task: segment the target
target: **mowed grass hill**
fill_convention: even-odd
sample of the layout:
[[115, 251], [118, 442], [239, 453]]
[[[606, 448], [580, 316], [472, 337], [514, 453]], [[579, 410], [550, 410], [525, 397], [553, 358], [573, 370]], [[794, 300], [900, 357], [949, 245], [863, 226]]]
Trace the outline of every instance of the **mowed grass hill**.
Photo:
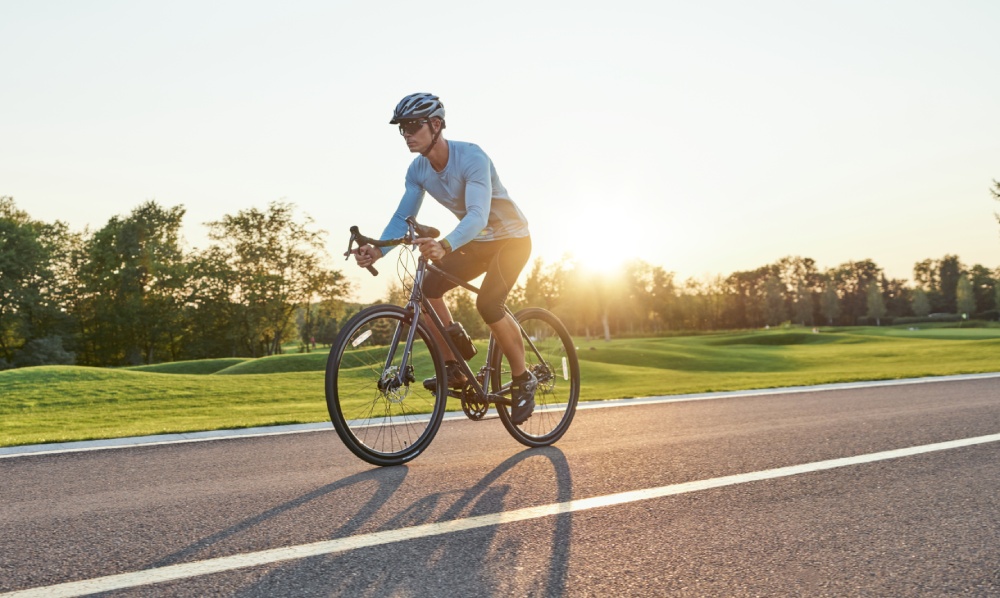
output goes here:
[[[59, 366], [28, 368], [0, 372], [0, 446], [68, 441], [324, 421], [327, 417], [324, 390], [325, 351], [250, 359], [213, 359], [117, 369]], [[794, 329], [601, 341], [577, 339], [582, 377], [581, 401], [681, 394], [1000, 371], [1000, 327], [954, 328], [922, 326], [918, 329], [885, 327], [837, 328], [820, 330]], [[485, 342], [481, 342], [474, 370], [485, 356]], [[459, 410], [458, 400], [448, 406]]]

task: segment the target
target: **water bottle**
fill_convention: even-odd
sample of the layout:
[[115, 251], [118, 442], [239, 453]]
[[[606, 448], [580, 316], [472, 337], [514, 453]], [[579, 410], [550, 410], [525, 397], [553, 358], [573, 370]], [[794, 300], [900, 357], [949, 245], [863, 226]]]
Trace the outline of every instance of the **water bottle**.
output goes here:
[[471, 338], [464, 328], [461, 323], [457, 321], [446, 327], [446, 330], [458, 349], [462, 357], [467, 361], [477, 354], [477, 350]]

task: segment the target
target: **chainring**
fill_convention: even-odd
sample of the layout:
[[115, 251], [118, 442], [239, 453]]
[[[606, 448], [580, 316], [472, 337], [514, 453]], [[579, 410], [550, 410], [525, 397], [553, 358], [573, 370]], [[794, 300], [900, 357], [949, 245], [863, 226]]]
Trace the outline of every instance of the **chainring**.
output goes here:
[[480, 401], [474, 388], [470, 385], [463, 390], [461, 397], [461, 403], [463, 411], [470, 420], [479, 421], [483, 419], [489, 410], [489, 403]]

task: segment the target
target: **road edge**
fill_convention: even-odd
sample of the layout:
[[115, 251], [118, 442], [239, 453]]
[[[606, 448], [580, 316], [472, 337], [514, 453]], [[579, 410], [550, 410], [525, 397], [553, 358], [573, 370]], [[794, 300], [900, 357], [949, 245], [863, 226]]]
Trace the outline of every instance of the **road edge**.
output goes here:
[[[37, 455], [47, 455], [148, 446], [212, 441], [230, 439], [283, 435], [333, 430], [332, 423], [327, 422], [194, 432], [110, 439], [0, 447], [0, 459]], [[582, 402], [578, 404], [578, 410], [646, 405], [662, 403], [706, 400], [827, 391], [886, 386], [1000, 378], [1000, 372], [965, 374], [931, 377], [825, 384], [821, 385], [730, 391], [663, 396], [642, 397]], [[463, 412], [450, 412], [445, 415], [444, 421], [465, 419]]]

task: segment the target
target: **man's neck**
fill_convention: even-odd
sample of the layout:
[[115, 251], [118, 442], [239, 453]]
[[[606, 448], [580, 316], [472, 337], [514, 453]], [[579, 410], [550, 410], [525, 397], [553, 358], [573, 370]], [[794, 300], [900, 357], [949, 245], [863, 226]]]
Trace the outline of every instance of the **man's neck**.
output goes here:
[[442, 172], [447, 165], [449, 157], [449, 150], [447, 142], [443, 137], [440, 137], [427, 155], [427, 157], [433, 169], [438, 172]]

